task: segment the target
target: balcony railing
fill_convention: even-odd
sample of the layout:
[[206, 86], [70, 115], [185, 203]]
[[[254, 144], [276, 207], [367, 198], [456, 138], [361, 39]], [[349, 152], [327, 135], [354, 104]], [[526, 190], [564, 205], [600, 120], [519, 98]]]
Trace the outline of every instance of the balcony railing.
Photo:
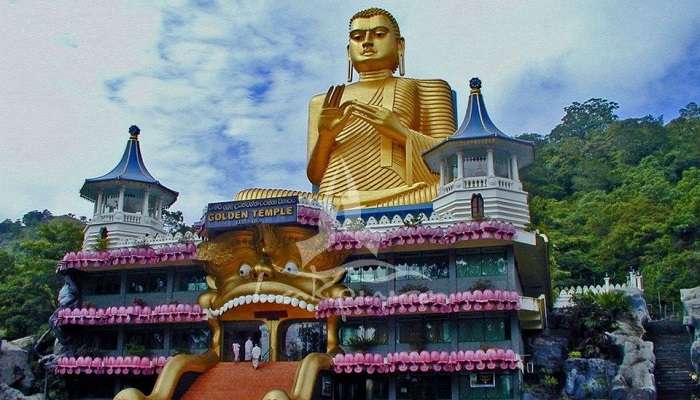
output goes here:
[[480, 177], [469, 177], [455, 180], [446, 184], [440, 188], [440, 194], [446, 194], [456, 190], [473, 190], [487, 188], [497, 188], [509, 190], [521, 190], [521, 183], [508, 178], [479, 176]]
[[116, 211], [107, 213], [95, 214], [89, 223], [102, 223], [121, 222], [134, 224], [149, 225], [158, 228], [162, 228], [162, 221], [155, 217], [148, 215], [144, 215], [140, 213], [133, 213]]

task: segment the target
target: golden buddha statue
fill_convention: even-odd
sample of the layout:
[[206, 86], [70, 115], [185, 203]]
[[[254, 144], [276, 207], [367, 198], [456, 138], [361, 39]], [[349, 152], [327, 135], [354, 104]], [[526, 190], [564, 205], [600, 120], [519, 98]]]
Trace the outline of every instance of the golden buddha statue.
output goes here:
[[456, 129], [451, 90], [447, 82], [440, 80], [421, 80], [393, 76], [396, 69], [403, 77], [405, 44], [396, 19], [388, 12], [377, 7], [357, 12], [350, 20], [348, 52], [348, 82], [352, 82], [354, 69], [359, 73], [359, 81], [330, 87], [327, 93], [312, 97], [309, 107], [307, 176], [318, 189], [316, 193], [268, 189], [247, 189], [237, 195], [238, 200], [295, 195], [322, 200], [330, 200], [340, 209], [362, 206], [387, 206], [430, 202], [437, 194], [438, 176], [429, 171], [421, 154], [454, 133]]

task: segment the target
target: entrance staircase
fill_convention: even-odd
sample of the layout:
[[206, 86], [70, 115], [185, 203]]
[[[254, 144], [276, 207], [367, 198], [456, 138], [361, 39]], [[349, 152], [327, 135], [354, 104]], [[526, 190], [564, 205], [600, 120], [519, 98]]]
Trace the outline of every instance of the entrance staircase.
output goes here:
[[692, 370], [690, 356], [691, 337], [687, 332], [685, 327], [680, 321], [663, 320], [659, 321], [652, 321], [647, 324], [647, 338], [653, 342], [656, 361], [654, 374], [657, 387], [658, 400], [681, 400], [690, 399], [693, 385], [689, 375]]
[[251, 362], [220, 362], [211, 369], [199, 376], [184, 394], [180, 398], [180, 400], [261, 400], [266, 393], [273, 389], [282, 389], [287, 391], [291, 389], [298, 364], [297, 362], [281, 362], [261, 363], [257, 370], [253, 368]]

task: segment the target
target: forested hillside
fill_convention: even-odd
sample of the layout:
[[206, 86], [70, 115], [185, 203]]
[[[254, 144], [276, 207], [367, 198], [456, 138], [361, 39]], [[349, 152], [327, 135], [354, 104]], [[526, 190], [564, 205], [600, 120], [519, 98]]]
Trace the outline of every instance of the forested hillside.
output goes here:
[[548, 235], [552, 244], [552, 270], [555, 286], [599, 284], [606, 273], [621, 283], [630, 267], [641, 271], [644, 277], [647, 297], [653, 304], [679, 302], [678, 288], [700, 286], [700, 108], [693, 102], [680, 111], [680, 117], [665, 125], [661, 117], [650, 116], [621, 120], [615, 115], [616, 103], [601, 98], [567, 106], [562, 122], [545, 137], [529, 134], [520, 136], [536, 142], [536, 161], [522, 174], [526, 190], [531, 194], [530, 205], [533, 227]]
[[62, 283], [61, 278], [55, 272], [56, 265], [66, 252], [80, 249], [83, 237], [83, 222], [70, 216], [53, 217], [49, 211], [30, 211], [20, 220], [15, 221], [7, 220], [0, 223], [0, 283], [0, 338], [13, 339], [27, 335], [40, 334], [48, 325], [48, 318], [56, 307], [56, 297]]

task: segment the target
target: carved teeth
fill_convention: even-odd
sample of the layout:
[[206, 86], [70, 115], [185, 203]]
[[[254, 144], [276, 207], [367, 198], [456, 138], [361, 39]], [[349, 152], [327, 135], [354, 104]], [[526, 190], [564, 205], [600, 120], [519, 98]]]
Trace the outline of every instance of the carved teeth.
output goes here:
[[269, 294], [253, 294], [249, 295], [239, 296], [229, 300], [223, 304], [217, 309], [205, 309], [205, 311], [207, 318], [216, 318], [237, 307], [255, 303], [272, 303], [290, 305], [312, 313], [316, 310], [316, 306], [303, 300], [289, 296]]

